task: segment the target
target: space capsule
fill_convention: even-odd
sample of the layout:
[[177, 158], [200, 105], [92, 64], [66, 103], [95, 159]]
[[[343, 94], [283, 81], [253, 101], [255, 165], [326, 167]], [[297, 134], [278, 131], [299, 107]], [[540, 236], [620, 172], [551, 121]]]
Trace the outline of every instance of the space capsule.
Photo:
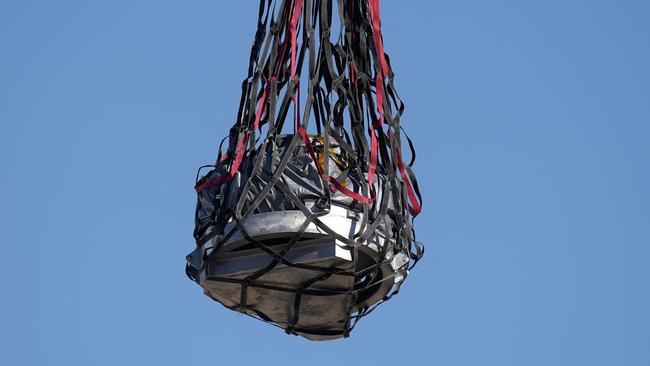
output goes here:
[[[334, 10], [331, 2], [315, 0], [262, 1], [248, 75], [244, 82], [237, 121], [230, 131], [226, 153], [220, 153], [216, 163], [200, 170], [195, 186], [198, 196], [195, 218], [195, 249], [187, 256], [186, 274], [202, 287], [206, 295], [230, 309], [241, 312], [311, 340], [327, 340], [348, 336], [358, 320], [395, 294], [416, 262], [422, 257], [423, 248], [416, 240], [412, 220], [420, 211], [421, 197], [410, 165], [402, 162], [400, 117], [404, 108], [393, 87], [393, 74], [383, 50], [379, 20], [379, 0], [339, 0]], [[338, 15], [343, 26], [342, 35], [335, 43], [330, 40], [333, 12]], [[307, 91], [300, 87], [301, 72], [308, 77]], [[293, 133], [284, 132], [286, 120], [293, 122]], [[308, 132], [310, 120], [317, 131]], [[307, 70], [301, 68], [307, 58]]]

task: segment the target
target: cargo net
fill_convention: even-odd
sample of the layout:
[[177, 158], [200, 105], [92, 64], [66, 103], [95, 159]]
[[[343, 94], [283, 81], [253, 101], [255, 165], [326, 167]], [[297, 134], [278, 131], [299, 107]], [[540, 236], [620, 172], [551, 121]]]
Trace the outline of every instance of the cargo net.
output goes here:
[[[199, 168], [195, 189], [198, 193], [195, 233], [197, 247], [187, 258], [186, 275], [202, 286], [206, 294], [227, 307], [283, 328], [288, 333], [315, 339], [347, 337], [359, 319], [396, 294], [409, 271], [423, 255], [423, 248], [416, 240], [412, 220], [421, 211], [421, 198], [412, 167], [415, 157], [414, 145], [399, 125], [404, 106], [395, 89], [390, 61], [383, 48], [378, 0], [261, 0], [255, 37], [236, 121], [229, 134], [221, 142], [216, 164]], [[401, 137], [408, 141], [410, 163], [403, 163]]]

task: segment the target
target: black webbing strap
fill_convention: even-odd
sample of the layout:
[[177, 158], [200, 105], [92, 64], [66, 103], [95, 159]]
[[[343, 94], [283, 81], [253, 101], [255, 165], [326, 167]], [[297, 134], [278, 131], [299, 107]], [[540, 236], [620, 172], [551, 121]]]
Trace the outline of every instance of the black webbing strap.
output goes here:
[[[411, 153], [408, 164], [402, 164], [400, 135], [404, 132], [399, 123], [405, 107], [394, 86], [394, 76], [388, 56], [380, 53], [383, 44], [376, 39], [378, 24], [377, 0], [336, 0], [336, 9], [332, 0], [260, 0], [256, 31], [251, 50], [247, 75], [241, 85], [242, 93], [235, 123], [230, 131], [228, 150], [222, 156], [221, 145], [213, 174], [219, 169], [229, 171], [235, 165], [243, 186], [236, 187], [228, 180], [228, 193], [238, 195], [232, 207], [219, 207], [206, 222], [200, 221], [198, 205], [195, 235], [198, 247], [205, 247], [204, 260], [237, 234], [272, 258], [268, 264], [242, 278], [207, 276], [208, 280], [241, 285], [239, 305], [227, 307], [281, 327], [290, 334], [341, 335], [348, 336], [358, 320], [398, 293], [403, 280], [396, 283], [388, 295], [372, 306], [356, 306], [358, 294], [384, 281], [394, 281], [393, 275], [381, 277], [380, 267], [400, 253], [410, 259], [397, 273], [404, 278], [423, 255], [423, 247], [416, 241], [412, 221], [422, 200], [412, 167], [415, 159], [415, 149], [410, 137], [404, 133]], [[287, 204], [303, 213], [305, 220], [282, 247], [274, 247], [246, 231], [247, 218], [272, 206], [271, 194], [283, 195]], [[286, 256], [312, 226], [341, 243], [352, 255], [352, 269], [321, 267], [292, 261]], [[349, 294], [344, 329], [309, 328], [300, 325], [301, 303], [304, 296], [334, 296]], [[292, 316], [282, 325], [248, 304], [248, 292], [252, 287], [294, 294]], [[320, 185], [302, 184], [304, 191], [300, 196], [284, 180], [300, 181], [300, 177], [288, 167], [297, 154], [316, 151], [321, 162], [314, 160], [313, 164], [319, 171]], [[335, 199], [340, 206], [341, 197], [348, 198], [347, 208], [360, 215], [353, 238], [344, 236], [321, 220], [321, 216], [328, 214]], [[264, 282], [264, 276], [280, 265], [313, 271], [314, 275], [295, 288]], [[368, 243], [380, 230], [393, 235], [377, 248], [377, 263], [356, 269], [360, 248]], [[304, 133], [312, 119], [318, 136], [309, 140], [295, 132], [288, 144], [279, 141], [292, 105], [297, 126]], [[347, 276], [365, 280], [352, 290], [325, 290], [317, 285], [333, 276]], [[331, 147], [335, 147], [346, 164], [334, 166], [330, 159]], [[307, 90], [301, 92], [300, 81], [307, 60]], [[333, 15], [339, 16], [338, 35], [332, 39]], [[245, 149], [240, 165], [235, 164], [237, 149]], [[196, 281], [196, 270], [188, 265], [185, 272]], [[216, 189], [201, 194], [210, 194], [216, 206]], [[292, 38], [292, 31], [300, 29], [300, 40]], [[371, 185], [368, 180], [371, 169], [377, 172]], [[418, 198], [417, 207], [413, 207], [413, 195]], [[372, 161], [373, 152], [377, 154], [375, 167]], [[237, 145], [243, 141], [248, 142], [242, 148]], [[299, 45], [293, 55], [292, 45]], [[346, 183], [348, 191], [340, 188]]]

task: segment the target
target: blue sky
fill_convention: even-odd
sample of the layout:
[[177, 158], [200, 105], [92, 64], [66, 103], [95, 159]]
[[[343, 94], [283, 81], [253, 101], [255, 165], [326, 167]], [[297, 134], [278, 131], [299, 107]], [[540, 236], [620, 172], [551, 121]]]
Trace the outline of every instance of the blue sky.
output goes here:
[[348, 340], [314, 344], [227, 310], [207, 298], [183, 273], [185, 255], [193, 248], [194, 169], [213, 160], [218, 142], [234, 120], [255, 24], [257, 1], [56, 1], [5, 0], [0, 2], [0, 242], [0, 289], [0, 365], [156, 365], [244, 363], [329, 365], [346, 361], [358, 364], [507, 365], [650, 365], [650, 101], [650, 3], [646, 1], [470, 1], [382, 1], [384, 39], [407, 110], [402, 122], [419, 149], [416, 170], [425, 198], [424, 211], [416, 220], [418, 235], [428, 253], [409, 278], [400, 295], [362, 321]]

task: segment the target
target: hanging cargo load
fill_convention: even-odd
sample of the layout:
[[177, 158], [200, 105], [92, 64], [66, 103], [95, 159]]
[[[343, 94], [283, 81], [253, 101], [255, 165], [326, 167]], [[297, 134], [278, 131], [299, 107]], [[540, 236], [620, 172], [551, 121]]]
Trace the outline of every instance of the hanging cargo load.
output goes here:
[[[399, 126], [404, 107], [395, 89], [389, 60], [383, 51], [378, 0], [337, 0], [335, 9], [331, 0], [261, 0], [256, 33], [251, 53], [248, 74], [242, 85], [242, 95], [237, 119], [230, 131], [226, 152], [219, 151], [216, 164], [200, 168], [195, 187], [198, 194], [194, 235], [197, 248], [187, 256], [186, 274], [203, 288], [206, 294], [226, 307], [280, 327], [288, 333], [319, 341], [347, 337], [359, 319], [396, 294], [411, 269], [423, 255], [423, 246], [416, 241], [412, 220], [421, 211], [421, 196], [411, 168], [415, 159], [414, 145]], [[407, 137], [412, 160], [407, 165], [402, 160], [401, 137]], [[338, 16], [340, 27], [335, 41], [331, 41], [333, 16]], [[301, 87], [301, 77], [304, 73], [306, 88]], [[293, 123], [284, 125], [291, 115]]]

